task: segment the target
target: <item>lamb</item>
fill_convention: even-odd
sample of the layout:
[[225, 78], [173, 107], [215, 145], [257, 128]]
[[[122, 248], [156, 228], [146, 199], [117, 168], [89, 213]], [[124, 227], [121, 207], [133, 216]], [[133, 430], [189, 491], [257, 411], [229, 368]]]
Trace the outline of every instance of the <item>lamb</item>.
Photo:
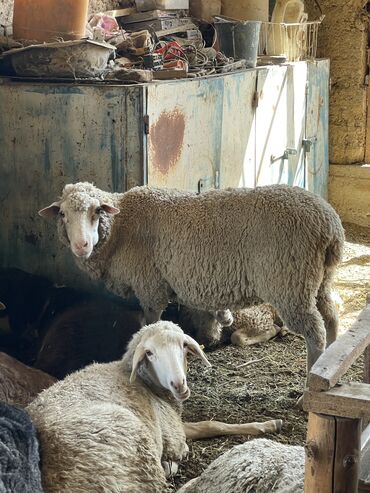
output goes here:
[[[181, 420], [181, 403], [191, 396], [186, 379], [186, 360], [188, 352], [200, 358], [209, 367], [208, 361], [197, 342], [171, 322], [163, 321], [144, 327], [132, 337], [122, 360], [110, 363], [93, 364], [82, 370], [74, 373], [45, 391], [27, 408], [37, 429], [43, 458], [42, 467], [42, 479], [45, 493], [60, 493], [70, 491], [76, 493], [109, 493], [113, 492], [148, 493], [163, 493], [168, 491], [165, 470], [169, 473], [173, 471], [170, 465], [179, 461], [187, 454], [186, 431], [191, 438], [222, 432], [222, 424], [212, 422], [183, 424]], [[280, 430], [281, 420], [243, 426], [255, 433]]]
[[136, 187], [122, 194], [104, 192], [88, 182], [65, 185], [61, 199], [38, 212], [45, 217], [58, 217], [58, 229], [61, 240], [71, 248], [79, 266], [94, 278], [102, 279], [108, 289], [123, 297], [135, 293], [143, 308], [147, 322], [158, 321], [169, 300], [177, 298], [178, 302], [188, 307], [218, 313], [221, 320], [230, 318], [228, 310], [243, 309], [256, 299], [273, 305], [289, 330], [304, 336], [307, 348], [307, 364], [308, 370], [337, 335], [338, 319], [335, 307], [330, 295], [330, 288], [335, 270], [341, 259], [344, 240], [344, 231], [339, 217], [332, 207], [320, 197], [298, 187], [277, 185], [247, 189], [211, 190], [198, 195], [191, 192], [145, 187]]
[[282, 323], [276, 311], [271, 305], [265, 304], [258, 305], [232, 312], [233, 322], [228, 329], [223, 331], [223, 327], [209, 312], [191, 309], [181, 306], [179, 310], [178, 319], [179, 325], [188, 333], [195, 336], [196, 340], [208, 347], [216, 344], [222, 340], [226, 340], [231, 339], [232, 344], [242, 347], [267, 341], [283, 331]]
[[210, 464], [201, 475], [185, 484], [177, 493], [271, 493], [304, 493], [304, 471], [305, 455], [303, 446], [295, 446], [278, 443], [268, 439], [256, 439], [233, 447]]

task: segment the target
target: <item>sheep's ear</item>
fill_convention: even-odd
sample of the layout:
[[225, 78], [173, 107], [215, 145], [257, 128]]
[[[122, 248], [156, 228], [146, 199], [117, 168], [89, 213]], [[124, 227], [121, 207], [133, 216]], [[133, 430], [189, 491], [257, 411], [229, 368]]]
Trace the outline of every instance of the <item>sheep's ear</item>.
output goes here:
[[115, 215], [119, 213], [120, 211], [121, 210], [117, 208], [108, 204], [103, 203], [100, 207], [107, 213], [113, 215]]
[[133, 356], [132, 367], [132, 369], [130, 377], [130, 383], [134, 382], [136, 377], [137, 371], [141, 362], [142, 362], [145, 357], [146, 352], [145, 351], [143, 344], [138, 344]]
[[57, 216], [59, 212], [60, 208], [60, 202], [55, 202], [45, 208], [40, 210], [38, 213], [41, 216], [47, 218], [53, 218]]
[[184, 341], [187, 345], [188, 351], [197, 357], [201, 359], [206, 366], [210, 367], [212, 365], [211, 364], [206, 357], [203, 351], [199, 345], [194, 339], [187, 335], [184, 335], [185, 341]]
[[5, 310], [6, 310], [6, 306], [1, 302], [0, 303], [0, 311]]

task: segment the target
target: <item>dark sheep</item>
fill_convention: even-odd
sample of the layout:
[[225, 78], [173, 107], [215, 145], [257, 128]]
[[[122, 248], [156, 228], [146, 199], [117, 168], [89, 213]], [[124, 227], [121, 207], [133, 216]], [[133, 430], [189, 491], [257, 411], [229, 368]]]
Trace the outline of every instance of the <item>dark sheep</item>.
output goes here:
[[0, 401], [4, 401], [10, 404], [25, 407], [34, 400], [40, 392], [55, 383], [56, 379], [39, 370], [28, 367], [7, 354], [0, 353]]
[[91, 294], [82, 292], [66, 287], [56, 287], [46, 278], [13, 268], [0, 270], [0, 301], [2, 305], [0, 312], [0, 350], [10, 354], [17, 359], [28, 365], [33, 364], [41, 342], [49, 325], [55, 316], [66, 308], [92, 296]]
[[131, 309], [121, 303], [108, 299], [96, 297], [69, 308], [55, 318], [47, 331], [34, 366], [60, 379], [64, 378], [68, 374], [80, 369], [93, 362], [110, 362], [121, 358], [132, 335], [140, 329], [144, 324], [143, 312], [139, 309]]

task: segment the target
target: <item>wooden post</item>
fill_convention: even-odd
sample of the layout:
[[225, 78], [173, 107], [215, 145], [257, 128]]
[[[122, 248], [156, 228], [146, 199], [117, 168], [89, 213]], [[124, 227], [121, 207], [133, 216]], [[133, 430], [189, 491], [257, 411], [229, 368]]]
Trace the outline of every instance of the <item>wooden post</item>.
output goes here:
[[305, 484], [304, 493], [334, 493], [333, 489], [335, 442], [336, 423], [334, 416], [326, 416], [313, 413], [309, 413], [307, 439], [305, 448], [306, 452], [305, 471]]
[[336, 417], [336, 434], [334, 472], [334, 484], [333, 493], [357, 493], [358, 489], [358, 485], [360, 462], [361, 436], [361, 419], [352, 419]]

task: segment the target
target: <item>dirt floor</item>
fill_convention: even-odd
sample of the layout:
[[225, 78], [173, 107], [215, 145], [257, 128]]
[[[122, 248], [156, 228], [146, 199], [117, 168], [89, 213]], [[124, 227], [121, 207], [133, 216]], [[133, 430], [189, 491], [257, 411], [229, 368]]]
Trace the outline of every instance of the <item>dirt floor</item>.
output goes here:
[[[212, 419], [233, 423], [249, 422], [280, 418], [284, 421], [282, 433], [266, 437], [285, 443], [304, 444], [306, 432], [306, 414], [295, 407], [295, 403], [304, 386], [306, 372], [305, 365], [306, 352], [304, 342], [301, 338], [289, 334], [284, 337], [278, 337], [266, 343], [243, 349], [231, 346], [219, 348], [207, 354], [213, 368], [206, 369], [196, 362], [190, 362], [189, 378], [192, 395], [184, 408], [184, 421], [197, 421], [205, 419]], [[366, 294], [370, 292], [370, 230], [345, 224], [347, 240], [344, 259], [336, 278], [335, 288], [344, 302], [340, 314], [340, 327], [341, 333], [349, 328], [365, 304]], [[251, 437], [226, 437], [189, 443], [190, 453], [188, 460], [182, 464], [179, 475], [175, 478], [174, 487], [177, 488], [188, 480], [199, 475], [210, 462], [234, 445], [242, 443]], [[345, 380], [362, 380], [362, 363], [360, 359], [346, 375]]]

